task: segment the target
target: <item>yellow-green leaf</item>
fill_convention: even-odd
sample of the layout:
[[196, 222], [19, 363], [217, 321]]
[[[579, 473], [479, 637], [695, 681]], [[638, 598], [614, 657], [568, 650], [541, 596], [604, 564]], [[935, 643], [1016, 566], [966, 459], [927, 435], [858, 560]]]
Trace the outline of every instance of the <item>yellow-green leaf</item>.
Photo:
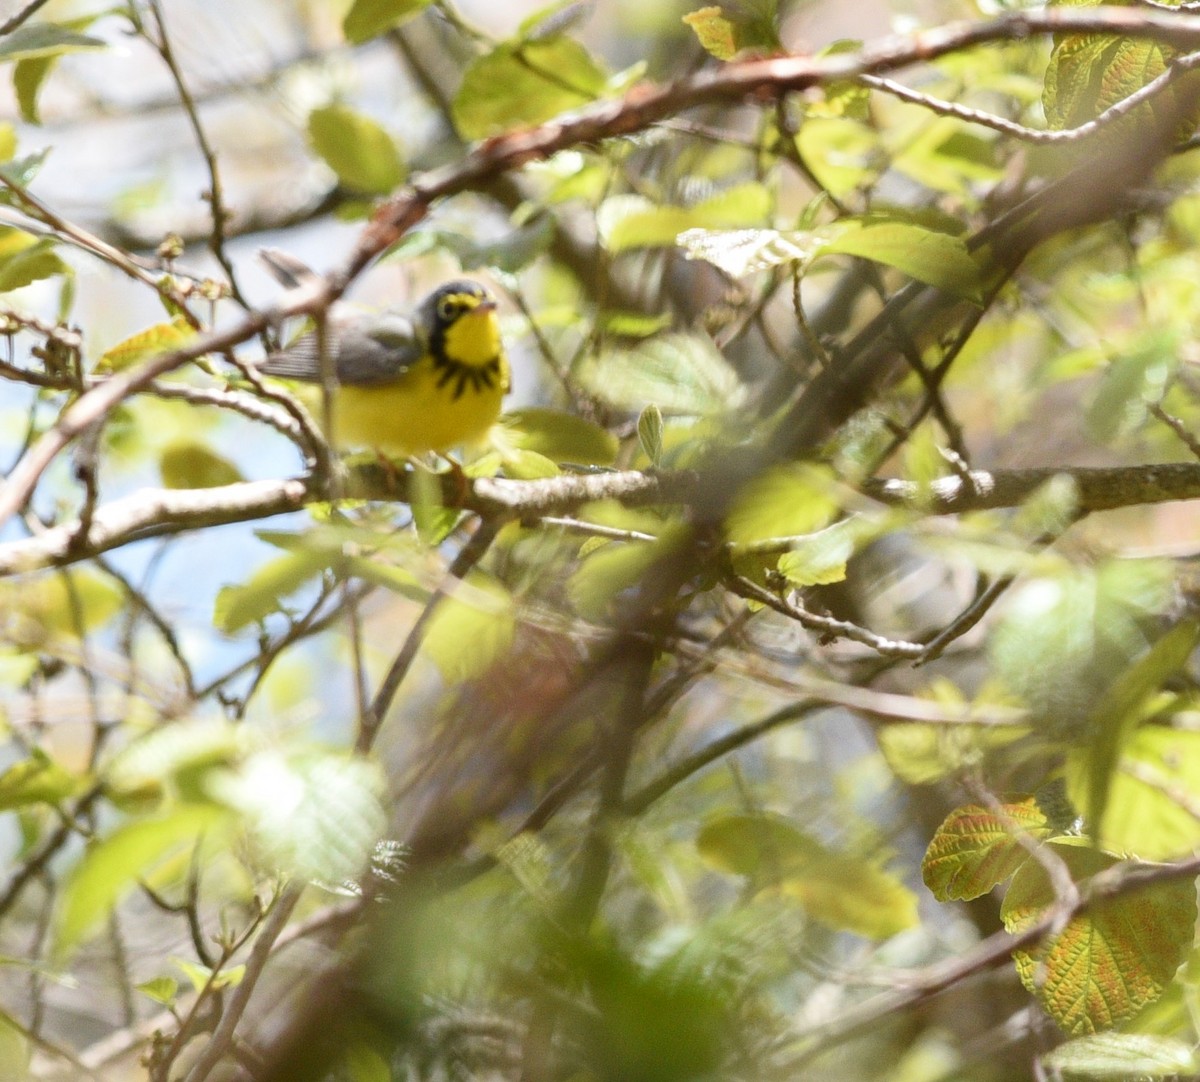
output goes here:
[[617, 438], [600, 426], [573, 413], [541, 407], [527, 407], [507, 413], [504, 418], [508, 440], [519, 449], [535, 452], [555, 462], [608, 466], [614, 462], [619, 444]]
[[683, 16], [682, 21], [692, 29], [703, 48], [717, 59], [730, 61], [737, 51], [734, 24], [725, 18], [721, 8], [715, 5], [702, 8]]
[[1172, 1037], [1137, 1033], [1099, 1033], [1066, 1042], [1040, 1057], [1042, 1065], [1066, 1080], [1083, 1079], [1122, 1082], [1193, 1077], [1200, 1073], [1200, 1059], [1191, 1045]]
[[29, 757], [14, 764], [0, 773], [0, 810], [9, 810], [37, 803], [55, 804], [81, 790], [85, 779], [73, 775], [53, 759], [41, 748], [34, 747]]
[[189, 323], [180, 316], [169, 322], [157, 324], [124, 339], [105, 351], [95, 365], [95, 373], [100, 374], [109, 374], [123, 370], [181, 347], [194, 337], [196, 333]]
[[[1022, 982], [1061, 1028], [1071, 1035], [1081, 1035], [1113, 1028], [1137, 1015], [1146, 1006], [1160, 998], [1191, 949], [1196, 911], [1195, 885], [1190, 879], [1165, 882], [1097, 902], [1070, 920], [1062, 932], [1031, 949], [1013, 952], [1017, 970]], [[1035, 922], [1057, 898], [1046, 869], [1037, 861], [1029, 860], [1018, 869], [1004, 901], [1001, 916], [1007, 930], [1017, 932]], [[1081, 839], [1063, 839], [1045, 843], [1061, 858], [1074, 881], [1082, 882], [1118, 863], [1117, 857], [1087, 847]]]
[[301, 588], [340, 560], [340, 554], [321, 548], [287, 553], [268, 562], [257, 569], [245, 583], [223, 587], [218, 593], [214, 607], [214, 625], [228, 635], [281, 610], [284, 599]]
[[216, 832], [229, 825], [227, 813], [211, 805], [184, 805], [161, 817], [131, 822], [91, 846], [67, 878], [60, 896], [55, 921], [55, 943], [60, 955], [68, 954], [104, 923], [121, 898], [157, 865], [183, 847], [195, 845], [202, 835], [211, 840]]
[[836, 487], [829, 469], [807, 464], [791, 463], [768, 470], [744, 486], [735, 499], [726, 521], [726, 538], [735, 543], [801, 535], [824, 527], [839, 510]]
[[351, 191], [368, 195], [384, 195], [396, 188], [404, 179], [406, 172], [401, 154], [392, 138], [377, 122], [344, 105], [335, 104], [313, 110], [308, 117], [308, 136], [313, 149], [337, 175], [342, 184]]
[[747, 877], [757, 889], [773, 889], [800, 902], [811, 916], [825, 924], [881, 940], [917, 924], [916, 897], [898, 879], [871, 861], [835, 852], [782, 819], [766, 815], [731, 815], [707, 823], [696, 840], [702, 857], [716, 868]]
[[184, 438], [173, 441], [164, 448], [160, 455], [159, 468], [164, 487], [176, 489], [194, 489], [220, 487], [243, 480], [239, 470], [231, 461], [213, 451], [208, 445], [197, 440]]
[[954, 809], [938, 828], [926, 851], [922, 864], [922, 873], [925, 884], [939, 901], [966, 900], [979, 897], [1007, 879], [1029, 858], [1029, 851], [1020, 839], [1022, 835], [1036, 843], [1049, 834], [1048, 824], [1034, 797], [1030, 796], [1017, 801], [1010, 799], [1001, 804], [1000, 813], [977, 805], [967, 805]]
[[516, 612], [512, 597], [497, 581], [481, 573], [476, 573], [457, 585], [452, 594], [439, 605], [430, 621], [423, 645], [423, 651], [437, 666], [447, 683], [458, 683], [478, 676], [511, 647], [516, 629]]
[[432, 0], [355, 0], [343, 21], [343, 32], [347, 40], [353, 44], [359, 44], [391, 28], [399, 25], [429, 6]]
[[690, 206], [680, 206], [658, 203], [639, 195], [616, 195], [604, 201], [597, 214], [597, 229], [604, 244], [610, 251], [618, 252], [636, 248], [674, 246], [680, 234], [693, 229], [728, 229], [762, 224], [771, 211], [772, 197], [767, 187], [755, 181], [732, 186]]
[[464, 139], [474, 140], [515, 128], [539, 123], [565, 111], [578, 108], [596, 99], [607, 90], [607, 73], [580, 43], [560, 35], [550, 35], [539, 38], [504, 42], [469, 64], [452, 105], [452, 114], [456, 128]]
[[102, 39], [83, 34], [64, 25], [46, 22], [32, 22], [18, 27], [0, 39], [0, 63], [4, 63], [41, 57], [55, 56], [67, 53], [101, 50], [109, 47]]

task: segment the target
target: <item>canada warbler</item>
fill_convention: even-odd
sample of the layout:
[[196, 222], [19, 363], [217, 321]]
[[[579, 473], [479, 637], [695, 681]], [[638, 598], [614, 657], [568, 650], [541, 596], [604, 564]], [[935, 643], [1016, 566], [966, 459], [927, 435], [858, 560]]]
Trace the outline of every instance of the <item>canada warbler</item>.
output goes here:
[[[437, 288], [408, 316], [392, 310], [373, 315], [337, 315], [327, 323], [326, 341], [337, 385], [332, 406], [334, 437], [338, 445], [409, 455], [481, 442], [497, 418], [510, 382], [510, 370], [500, 337], [495, 298], [482, 286], [470, 280], [453, 280]], [[266, 375], [309, 383], [322, 383], [319, 340], [314, 330], [258, 365]]]

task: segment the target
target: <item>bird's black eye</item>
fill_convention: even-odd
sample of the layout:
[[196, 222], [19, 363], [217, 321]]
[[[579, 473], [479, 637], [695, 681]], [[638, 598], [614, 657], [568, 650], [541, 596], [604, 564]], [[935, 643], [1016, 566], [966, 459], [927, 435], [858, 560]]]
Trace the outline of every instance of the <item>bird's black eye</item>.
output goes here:
[[456, 318], [460, 311], [461, 304], [457, 297], [451, 296], [444, 296], [438, 300], [437, 307], [437, 312], [440, 319], [444, 322], [451, 322]]

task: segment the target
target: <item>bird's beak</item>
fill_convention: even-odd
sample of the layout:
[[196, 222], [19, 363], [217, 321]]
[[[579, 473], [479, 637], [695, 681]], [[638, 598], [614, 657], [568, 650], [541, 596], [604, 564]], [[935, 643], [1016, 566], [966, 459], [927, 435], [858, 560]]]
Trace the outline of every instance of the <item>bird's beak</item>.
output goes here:
[[493, 312], [497, 309], [497, 304], [495, 300], [489, 299], [484, 299], [479, 302], [471, 312], [476, 315], [484, 313]]

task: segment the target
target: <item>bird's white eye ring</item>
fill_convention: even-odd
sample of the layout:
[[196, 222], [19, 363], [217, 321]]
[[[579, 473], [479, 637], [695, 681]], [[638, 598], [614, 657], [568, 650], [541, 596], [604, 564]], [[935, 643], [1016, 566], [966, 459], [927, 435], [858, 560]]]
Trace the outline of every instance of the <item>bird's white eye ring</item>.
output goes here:
[[437, 310], [439, 318], [446, 322], [452, 321], [458, 313], [460, 305], [458, 300], [452, 296], [446, 296], [439, 299], [437, 306]]

